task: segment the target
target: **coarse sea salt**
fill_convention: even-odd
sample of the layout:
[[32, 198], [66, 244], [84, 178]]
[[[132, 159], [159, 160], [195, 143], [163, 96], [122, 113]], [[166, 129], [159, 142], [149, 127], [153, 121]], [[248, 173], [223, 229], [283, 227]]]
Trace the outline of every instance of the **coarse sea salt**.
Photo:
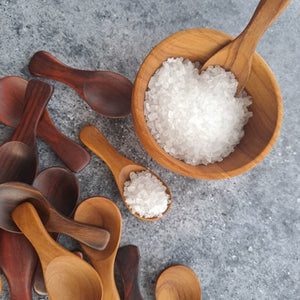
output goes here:
[[131, 209], [133, 213], [136, 213], [142, 217], [147, 218], [161, 217], [168, 207], [170, 200], [170, 196], [166, 192], [166, 188], [163, 184], [157, 177], [153, 175], [148, 171], [142, 171], [138, 172], [130, 172], [130, 179], [124, 183], [124, 194], [125, 200], [128, 205]]
[[221, 160], [231, 153], [244, 135], [243, 128], [253, 114], [247, 108], [252, 102], [251, 97], [244, 91], [236, 98], [235, 94], [238, 82], [233, 74], [218, 66], [212, 66], [199, 74], [199, 64], [193, 63], [189, 59], [177, 58], [168, 58], [150, 79], [145, 95], [144, 112], [148, 128], [156, 141], [164, 150], [174, 157], [192, 165], [213, 163]]

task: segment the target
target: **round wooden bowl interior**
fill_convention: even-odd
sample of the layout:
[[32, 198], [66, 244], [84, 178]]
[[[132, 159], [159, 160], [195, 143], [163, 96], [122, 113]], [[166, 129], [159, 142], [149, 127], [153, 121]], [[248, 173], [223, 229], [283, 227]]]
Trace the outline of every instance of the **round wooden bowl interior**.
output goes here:
[[251, 73], [246, 88], [247, 92], [252, 96], [253, 102], [249, 109], [253, 112], [253, 117], [250, 118], [244, 129], [245, 135], [232, 153], [221, 161], [213, 164], [192, 166], [171, 156], [160, 147], [152, 136], [147, 126], [144, 114], [144, 99], [149, 80], [162, 63], [170, 57], [182, 57], [203, 63], [212, 55], [226, 44], [233, 39], [233, 37], [220, 31], [209, 29], [191, 29], [176, 33], [167, 38], [157, 45], [149, 54], [144, 61], [138, 73], [134, 86], [132, 102], [132, 113], [134, 126], [140, 141], [146, 150], [159, 164], [172, 171], [185, 176], [202, 179], [221, 179], [235, 176], [244, 173], [259, 163], [269, 152], [273, 146], [279, 134], [282, 118], [282, 99], [280, 89], [276, 80], [270, 68], [262, 58], [256, 53], [253, 58], [253, 63]]

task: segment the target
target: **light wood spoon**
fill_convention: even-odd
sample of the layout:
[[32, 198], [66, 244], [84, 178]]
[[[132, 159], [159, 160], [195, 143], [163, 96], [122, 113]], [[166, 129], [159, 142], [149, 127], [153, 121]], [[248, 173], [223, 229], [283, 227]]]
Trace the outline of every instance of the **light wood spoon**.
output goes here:
[[35, 248], [37, 252], [42, 265], [47, 291], [50, 298], [57, 300], [83, 300], [81, 299], [97, 300], [102, 299], [102, 285], [101, 280], [97, 273], [88, 263], [81, 259], [76, 255], [66, 250], [52, 239], [43, 225], [36, 210], [32, 204], [28, 202], [24, 202], [15, 208], [12, 214], [13, 220]]
[[[125, 204], [131, 213], [140, 219], [149, 221], [153, 221], [159, 219], [166, 214], [169, 209], [171, 205], [172, 198], [171, 193], [167, 185], [155, 174], [149, 170], [145, 167], [138, 164], [128, 159], [123, 156], [113, 148], [100, 131], [94, 126], [85, 126], [81, 131], [79, 136], [82, 142], [92, 151], [98, 156], [104, 160], [111, 170], [113, 174], [121, 196]], [[170, 200], [167, 208], [165, 212], [159, 217], [149, 218], [145, 218], [136, 213], [133, 213], [130, 207], [126, 202], [123, 192], [124, 192], [124, 183], [130, 179], [129, 175], [132, 172], [139, 172], [142, 171], [148, 171], [159, 179], [166, 188], [166, 193], [170, 196]]]
[[29, 69], [32, 74], [60, 81], [72, 87], [87, 103], [93, 110], [102, 115], [113, 118], [123, 117], [129, 114], [131, 109], [131, 103], [132, 83], [125, 77], [119, 74], [107, 71], [90, 71], [74, 69], [64, 64], [49, 53], [45, 51], [38, 51], [32, 58], [29, 65]]
[[115, 283], [114, 274], [114, 266], [116, 254], [118, 249], [121, 235], [122, 223], [122, 219], [121, 214], [117, 206], [109, 199], [102, 197], [94, 197], [83, 201], [77, 208], [74, 217], [76, 221], [92, 225], [99, 226], [109, 231], [110, 233], [110, 240], [105, 250], [99, 251], [90, 248], [84, 245], [81, 245], [83, 250], [102, 279], [103, 289], [103, 300], [109, 300], [113, 299], [116, 300], [120, 299], [118, 291]]
[[174, 265], [164, 270], [159, 276], [156, 282], [155, 291], [156, 300], [201, 300], [201, 289], [199, 280], [196, 274], [191, 269], [186, 266], [182, 265]]
[[258, 42], [264, 33], [286, 8], [291, 0], [261, 0], [258, 5], [250, 21], [242, 33], [236, 38], [208, 59], [202, 67], [201, 71], [205, 70], [209, 66], [213, 66], [218, 65], [228, 71], [231, 71], [235, 76], [238, 82], [236, 94], [237, 96], [243, 90], [248, 80], [251, 70], [253, 56]]
[[50, 232], [56, 232], [65, 234], [97, 250], [103, 250], [106, 246], [109, 240], [110, 235], [108, 231], [98, 227], [76, 222], [61, 215], [50, 205], [40, 192], [29, 185], [16, 182], [12, 182], [8, 183], [4, 183], [0, 185], [0, 228], [13, 232], [20, 232], [17, 226], [16, 226], [11, 218], [11, 214], [15, 207], [25, 201], [31, 202], [35, 207], [44, 223], [46, 228]]

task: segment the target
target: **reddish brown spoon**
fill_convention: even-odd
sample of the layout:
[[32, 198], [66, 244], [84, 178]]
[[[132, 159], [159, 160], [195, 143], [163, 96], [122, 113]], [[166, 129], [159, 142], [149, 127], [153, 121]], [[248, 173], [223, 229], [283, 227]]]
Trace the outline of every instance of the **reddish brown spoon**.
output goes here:
[[[33, 187], [40, 191], [50, 204], [60, 213], [65, 216], [70, 217], [75, 209], [79, 196], [79, 185], [77, 180], [73, 173], [64, 168], [56, 167], [46, 169], [37, 175], [33, 183]], [[35, 291], [38, 295], [47, 295], [46, 287], [45, 287], [42, 269], [39, 261], [35, 271], [33, 283], [33, 287]], [[52, 233], [51, 235], [54, 240], [57, 240], [59, 235], [56, 233]]]
[[26, 105], [20, 121], [18, 125], [10, 139], [10, 141], [3, 144], [0, 148], [0, 183], [11, 181], [19, 181], [31, 184], [36, 174], [38, 166], [38, 158], [36, 146], [36, 133], [37, 125], [46, 106], [53, 92], [53, 88], [47, 83], [37, 80], [30, 80], [27, 87], [25, 97]]
[[90, 107], [98, 113], [105, 116], [114, 118], [123, 117], [129, 114], [131, 109], [131, 105], [132, 83], [125, 77], [116, 73], [105, 71], [85, 71], [72, 68], [64, 64], [54, 57], [49, 53], [45, 51], [39, 51], [32, 58], [29, 65], [29, 69], [32, 74], [60, 81], [68, 85], [78, 92], [79, 95], [87, 102]]
[[124, 296], [123, 300], [141, 300], [143, 299], [140, 292], [139, 288], [138, 279], [138, 271], [140, 260], [140, 255], [138, 247], [134, 245], [128, 245], [119, 248], [117, 254], [116, 259], [116, 263], [122, 279], [124, 290]]
[[[82, 170], [90, 161], [90, 154], [81, 146], [63, 134], [56, 128], [51, 119], [46, 108], [39, 122], [37, 129], [37, 135], [52, 147], [52, 148], [69, 169], [75, 172]], [[22, 115], [25, 104], [25, 93], [28, 81], [20, 77], [12, 76], [8, 76], [0, 79], [0, 121], [6, 125], [12, 127], [17, 127]]]
[[17, 182], [6, 183], [0, 184], [0, 228], [13, 232], [20, 232], [18, 228], [12, 220], [11, 218], [11, 214], [15, 207], [25, 201], [31, 202], [35, 207], [39, 214], [46, 228], [50, 232], [57, 232], [65, 234], [94, 249], [103, 250], [109, 241], [110, 235], [108, 231], [95, 226], [92, 226], [74, 221], [66, 218], [57, 212], [46, 200], [41, 193], [29, 185]]

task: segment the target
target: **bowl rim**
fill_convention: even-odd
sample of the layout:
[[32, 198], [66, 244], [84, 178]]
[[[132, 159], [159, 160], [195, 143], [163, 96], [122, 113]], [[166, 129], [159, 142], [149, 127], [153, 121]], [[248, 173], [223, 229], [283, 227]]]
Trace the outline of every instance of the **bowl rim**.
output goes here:
[[[235, 38], [232, 36], [216, 29], [202, 28], [193, 28], [177, 32], [167, 37], [160, 42], [148, 53], [138, 71], [134, 84], [132, 98], [131, 112], [135, 131], [140, 142], [147, 152], [158, 164], [171, 171], [184, 176], [200, 179], [223, 179], [233, 177], [239, 175], [248, 171], [254, 167], [266, 157], [274, 145], [279, 135], [283, 117], [283, 107], [281, 91], [277, 81], [270, 67], [260, 55], [256, 51], [253, 58], [256, 59], [261, 66], [269, 75], [269, 79], [273, 87], [276, 102], [277, 118], [275, 127], [273, 133], [265, 147], [252, 160], [239, 167], [232, 170], [224, 170], [220, 167], [218, 162], [214, 163], [216, 167], [214, 171], [203, 172], [203, 170], [199, 171], [199, 167], [205, 169], [205, 165], [192, 166], [172, 156], [163, 149], [156, 141], [150, 132], [144, 116], [144, 108], [139, 105], [145, 101], [139, 101], [138, 92], [141, 88], [140, 86], [143, 80], [141, 75], [144, 71], [145, 66], [161, 45], [169, 42], [184, 34], [195, 33], [202, 34], [207, 36], [213, 34], [223, 38], [228, 39], [228, 42]], [[148, 77], [150, 79], [153, 74]]]

